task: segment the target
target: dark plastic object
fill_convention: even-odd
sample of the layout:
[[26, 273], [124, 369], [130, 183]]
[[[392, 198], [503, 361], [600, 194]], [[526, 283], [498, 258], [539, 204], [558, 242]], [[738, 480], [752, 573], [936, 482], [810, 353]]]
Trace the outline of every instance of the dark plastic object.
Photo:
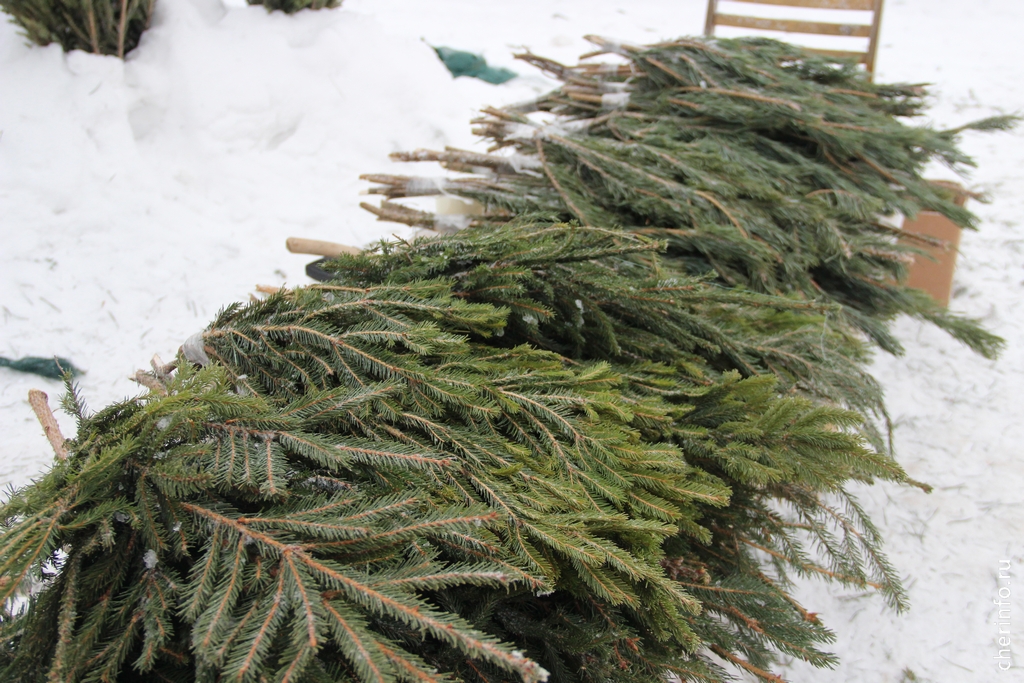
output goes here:
[[308, 277], [320, 282], [327, 282], [336, 279], [335, 275], [320, 266], [331, 259], [326, 258], [322, 258], [306, 265], [305, 271]]

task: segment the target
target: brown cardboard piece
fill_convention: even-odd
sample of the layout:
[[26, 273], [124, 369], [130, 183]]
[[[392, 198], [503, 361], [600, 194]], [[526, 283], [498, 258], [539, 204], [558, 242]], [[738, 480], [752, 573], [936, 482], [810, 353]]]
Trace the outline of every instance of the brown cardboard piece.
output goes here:
[[[943, 306], [948, 306], [951, 294], [953, 277], [961, 232], [961, 228], [940, 213], [928, 211], [920, 211], [914, 220], [905, 219], [902, 228], [906, 232], [922, 235], [944, 241], [945, 245], [933, 247], [914, 244], [927, 252], [932, 257], [918, 254], [914, 255], [914, 261], [910, 268], [909, 278], [906, 284], [910, 287], [924, 290]], [[970, 194], [956, 183], [935, 182], [956, 192], [955, 203], [962, 207]]]

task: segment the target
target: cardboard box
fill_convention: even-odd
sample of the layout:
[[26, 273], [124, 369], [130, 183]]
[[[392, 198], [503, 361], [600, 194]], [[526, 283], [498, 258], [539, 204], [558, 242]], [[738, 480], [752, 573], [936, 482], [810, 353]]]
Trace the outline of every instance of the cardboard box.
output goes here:
[[[941, 240], [945, 246], [930, 247], [914, 244], [929, 253], [930, 258], [923, 255], [914, 255], [907, 286], [924, 290], [943, 306], [948, 306], [951, 294], [953, 277], [960, 238], [961, 228], [940, 213], [928, 211], [921, 211], [914, 220], [905, 219], [902, 228], [906, 232], [917, 234]], [[963, 206], [970, 194], [956, 183], [935, 182], [956, 192], [955, 204]]]

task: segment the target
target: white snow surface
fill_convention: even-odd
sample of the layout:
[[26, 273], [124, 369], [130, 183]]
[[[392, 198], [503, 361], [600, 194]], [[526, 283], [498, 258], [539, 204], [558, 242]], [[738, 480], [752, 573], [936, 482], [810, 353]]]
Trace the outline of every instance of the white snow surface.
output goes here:
[[[482, 151], [467, 122], [481, 106], [525, 101], [553, 84], [510, 56], [520, 46], [569, 63], [591, 47], [581, 37], [590, 32], [637, 44], [701, 32], [706, 4], [703, 0], [517, 0], [511, 3], [464, 0], [347, 0], [342, 9], [286, 15], [214, 0], [159, 0], [153, 25], [126, 61], [27, 45], [10, 23], [0, 27], [0, 356], [62, 355], [87, 370], [79, 385], [94, 408], [141, 392], [128, 378], [158, 352], [166, 361], [226, 303], [246, 299], [256, 284], [303, 284], [306, 257], [285, 252], [284, 239], [293, 235], [360, 245], [408, 231], [381, 223], [359, 208], [360, 172], [421, 173], [422, 169], [388, 162], [388, 152], [450, 145]], [[912, 607], [897, 616], [878, 598], [808, 582], [797, 587], [800, 600], [836, 631], [840, 667], [826, 672], [795, 662], [785, 674], [794, 683], [862, 681], [1019, 681], [1024, 644], [1024, 399], [1024, 322], [1024, 131], [992, 135], [968, 134], [962, 144], [980, 165], [966, 183], [991, 195], [991, 203], [970, 205], [983, 218], [980, 231], [964, 235], [952, 308], [979, 317], [1009, 343], [1000, 361], [982, 360], [933, 328], [905, 319], [896, 328], [908, 351], [903, 358], [879, 356], [873, 370], [886, 387], [898, 456], [912, 477], [933, 484], [934, 493], [891, 486], [863, 487], [861, 499], [887, 538], [889, 557], [906, 579]], [[881, 33], [878, 80], [934, 83], [933, 123], [950, 126], [991, 114], [1023, 111], [1024, 5], [1017, 0], [888, 0]], [[46, 469], [53, 456], [26, 399], [29, 388], [43, 388], [55, 406], [61, 384], [0, 368], [0, 484], [22, 486]], [[500, 87], [449, 76], [428, 45], [469, 49], [524, 75]], [[1008, 647], [998, 644], [1000, 590], [1006, 598]], [[1012, 650], [1014, 669], [1000, 671], [999, 650]], [[73, 434], [73, 420], [57, 415], [66, 434]]]

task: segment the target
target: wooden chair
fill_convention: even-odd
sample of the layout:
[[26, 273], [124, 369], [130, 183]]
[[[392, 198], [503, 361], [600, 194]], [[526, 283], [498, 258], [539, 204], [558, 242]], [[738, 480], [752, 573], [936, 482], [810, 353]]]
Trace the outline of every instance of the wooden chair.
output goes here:
[[727, 26], [793, 33], [820, 35], [863, 37], [870, 39], [866, 52], [807, 48], [809, 52], [837, 57], [857, 58], [860, 63], [864, 63], [869, 74], [873, 74], [874, 70], [878, 36], [882, 13], [883, 0], [733, 0], [741, 3], [839, 10], [865, 10], [873, 12], [871, 24], [847, 24], [722, 14], [717, 11], [718, 0], [708, 0], [705, 36], [713, 37], [716, 26]]

